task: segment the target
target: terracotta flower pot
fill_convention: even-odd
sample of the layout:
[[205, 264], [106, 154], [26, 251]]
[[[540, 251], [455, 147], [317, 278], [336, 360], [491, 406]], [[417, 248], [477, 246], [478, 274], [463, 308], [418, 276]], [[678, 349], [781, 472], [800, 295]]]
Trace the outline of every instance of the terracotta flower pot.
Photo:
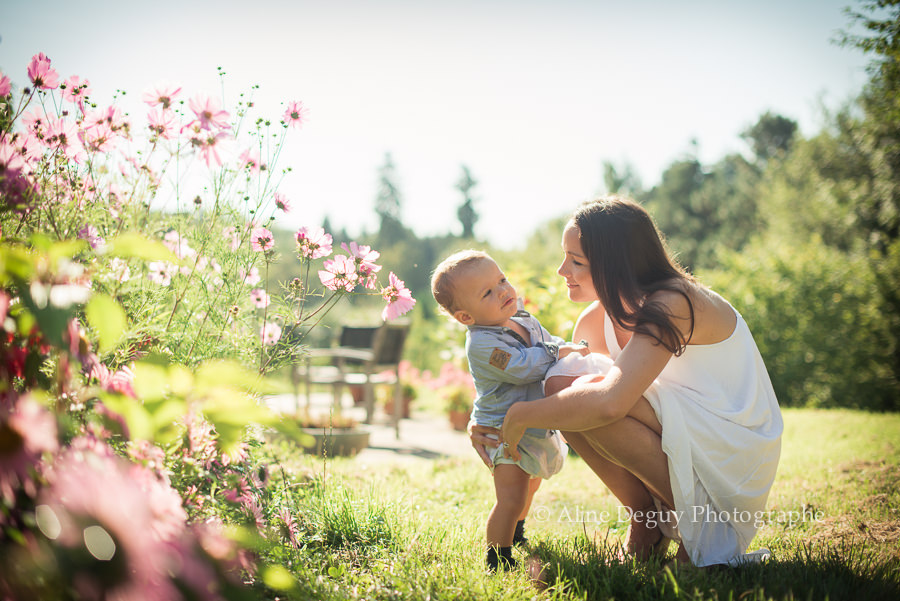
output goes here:
[[[411, 404], [413, 400], [411, 397], [404, 397], [402, 401], [402, 411], [401, 418], [409, 418], [411, 414]], [[394, 414], [394, 405], [393, 398], [390, 398], [385, 401], [384, 410], [385, 414], [392, 417]]]
[[471, 411], [466, 411], [450, 410], [448, 413], [450, 424], [453, 429], [459, 431], [466, 431], [469, 420], [471, 415]]
[[370, 431], [362, 426], [357, 426], [352, 428], [302, 428], [303, 432], [313, 438], [313, 443], [303, 445], [304, 451], [309, 454], [324, 455], [331, 457], [338, 456], [354, 456], [369, 446]]

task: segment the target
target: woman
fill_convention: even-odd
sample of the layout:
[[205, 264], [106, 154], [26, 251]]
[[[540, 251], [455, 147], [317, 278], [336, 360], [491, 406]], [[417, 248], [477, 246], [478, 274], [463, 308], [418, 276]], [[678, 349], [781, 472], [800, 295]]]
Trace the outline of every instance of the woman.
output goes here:
[[[565, 278], [570, 300], [591, 303], [577, 321], [573, 340], [586, 340], [592, 351], [607, 354], [616, 362], [605, 378], [581, 378], [570, 387], [537, 401], [515, 403], [509, 410], [500, 433], [507, 455], [517, 458], [516, 445], [527, 427], [562, 430], [566, 439], [632, 515], [624, 550], [642, 559], [665, 549], [671, 537], [681, 541], [676, 558], [701, 566], [740, 561], [763, 514], [779, 458], [782, 427], [780, 411], [764, 365], [746, 323], [726, 300], [698, 283], [671, 259], [647, 211], [634, 202], [614, 195], [584, 204], [567, 224], [563, 236], [564, 260], [557, 272]], [[483, 435], [491, 430], [473, 427], [472, 442], [485, 460], [484, 445], [497, 445]]]

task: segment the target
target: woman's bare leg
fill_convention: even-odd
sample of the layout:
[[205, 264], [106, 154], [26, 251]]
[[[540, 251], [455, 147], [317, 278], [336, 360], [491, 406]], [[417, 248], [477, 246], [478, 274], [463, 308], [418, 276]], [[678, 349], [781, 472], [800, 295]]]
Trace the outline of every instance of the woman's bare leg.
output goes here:
[[653, 495], [670, 507], [674, 506], [668, 470], [668, 460], [661, 447], [661, 427], [652, 408], [642, 397], [626, 418], [608, 426], [580, 433], [564, 433], [566, 439], [622, 504], [634, 514], [625, 543], [626, 551], [643, 558], [649, 555], [651, 547], [659, 541], [661, 534], [657, 524], [650, 520], [651, 528], [643, 512], [653, 509]]

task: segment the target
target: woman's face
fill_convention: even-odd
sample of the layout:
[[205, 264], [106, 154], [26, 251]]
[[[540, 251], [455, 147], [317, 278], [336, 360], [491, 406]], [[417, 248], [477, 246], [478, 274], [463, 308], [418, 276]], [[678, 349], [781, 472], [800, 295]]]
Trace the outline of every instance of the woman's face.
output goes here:
[[569, 299], [575, 302], [591, 302], [599, 299], [593, 284], [589, 265], [582, 249], [580, 238], [580, 230], [571, 220], [564, 230], [562, 238], [562, 245], [565, 256], [557, 271], [566, 281]]

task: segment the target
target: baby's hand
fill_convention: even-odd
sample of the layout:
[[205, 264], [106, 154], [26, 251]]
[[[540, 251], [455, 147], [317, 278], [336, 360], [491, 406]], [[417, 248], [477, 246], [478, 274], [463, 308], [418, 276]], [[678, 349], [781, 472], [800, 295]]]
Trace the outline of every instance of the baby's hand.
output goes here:
[[559, 346], [558, 359], [561, 359], [573, 352], [577, 352], [583, 356], [590, 354], [590, 350], [586, 345], [567, 343]]

